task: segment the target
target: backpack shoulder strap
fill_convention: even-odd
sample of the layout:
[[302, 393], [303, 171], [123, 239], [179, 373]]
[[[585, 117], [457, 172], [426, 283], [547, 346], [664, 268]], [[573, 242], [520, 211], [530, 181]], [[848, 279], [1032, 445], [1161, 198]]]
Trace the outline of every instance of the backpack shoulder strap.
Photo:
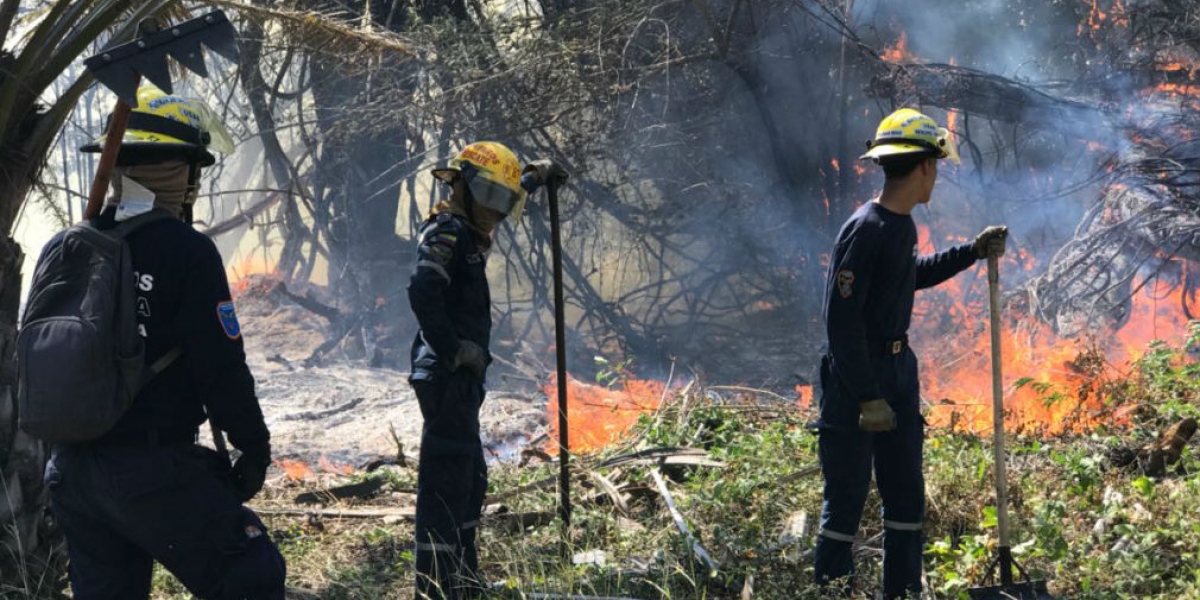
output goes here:
[[152, 376], [159, 374], [172, 364], [177, 359], [182, 355], [183, 351], [181, 347], [176, 346], [164, 354], [157, 360], [148, 366]]

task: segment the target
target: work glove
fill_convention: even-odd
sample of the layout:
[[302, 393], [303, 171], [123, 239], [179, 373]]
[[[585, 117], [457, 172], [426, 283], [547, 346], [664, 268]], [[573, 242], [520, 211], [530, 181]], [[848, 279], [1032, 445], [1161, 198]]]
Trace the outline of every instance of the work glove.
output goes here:
[[983, 259], [992, 256], [998, 257], [1004, 255], [1007, 235], [1007, 227], [1003, 226], [988, 226], [976, 236], [973, 246], [976, 254], [979, 259]]
[[452, 361], [451, 370], [456, 371], [461, 367], [465, 367], [471, 371], [476, 377], [482, 377], [486, 366], [486, 358], [484, 350], [477, 344], [468, 340], [460, 340], [460, 344], [457, 352]]
[[896, 415], [886, 400], [881, 398], [860, 403], [860, 414], [859, 425], [860, 429], [870, 432], [881, 432], [893, 430], [896, 426]]
[[267, 469], [271, 463], [271, 452], [269, 444], [263, 444], [262, 446], [254, 447], [243, 450], [241, 456], [233, 463], [232, 472], [234, 487], [240, 502], [247, 502], [255, 496], [263, 487]]
[[533, 175], [537, 184], [542, 185], [560, 184], [568, 180], [568, 174], [560, 165], [548, 159], [542, 159], [528, 163], [523, 170], [523, 175], [528, 174]]

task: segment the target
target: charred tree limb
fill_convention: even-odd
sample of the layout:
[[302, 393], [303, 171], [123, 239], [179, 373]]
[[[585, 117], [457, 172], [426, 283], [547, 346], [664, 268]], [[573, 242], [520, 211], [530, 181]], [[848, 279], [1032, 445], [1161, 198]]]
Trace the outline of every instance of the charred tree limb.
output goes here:
[[967, 67], [942, 64], [892, 63], [876, 59], [875, 74], [865, 91], [869, 97], [890, 100], [898, 104], [922, 104], [957, 110], [990, 119], [1053, 130], [1076, 137], [1103, 142], [1104, 130], [1096, 128], [1096, 123], [1107, 118], [1100, 107], [1050, 94], [1030, 85]]
[[281, 282], [275, 287], [276, 291], [303, 308], [326, 319], [332, 326], [345, 321], [346, 315], [337, 309], [326, 305], [318, 301], [310, 295], [301, 296], [288, 290], [285, 283]]

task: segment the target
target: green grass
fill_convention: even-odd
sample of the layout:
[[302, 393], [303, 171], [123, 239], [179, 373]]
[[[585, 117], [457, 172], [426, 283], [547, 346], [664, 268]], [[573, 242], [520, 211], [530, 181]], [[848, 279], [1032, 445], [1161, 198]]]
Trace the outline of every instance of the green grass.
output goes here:
[[[516, 531], [490, 520], [481, 531], [481, 563], [499, 598], [524, 598], [535, 592], [659, 599], [777, 599], [820, 598], [811, 585], [811, 551], [820, 505], [821, 476], [804, 470], [816, 464], [816, 438], [805, 426], [812, 416], [793, 407], [759, 406], [751, 393], [734, 404], [713, 405], [695, 384], [653, 415], [646, 415], [621, 446], [603, 455], [575, 459], [573, 527], [565, 543], [558, 523]], [[1163, 427], [1199, 412], [1200, 369], [1183, 350], [1158, 344], [1126, 376], [1100, 375], [1085, 384], [1111, 406], [1136, 406], [1130, 424], [1051, 440], [1022, 434], [1009, 439], [1009, 467], [1014, 551], [1024, 567], [1048, 581], [1059, 598], [1200, 598], [1200, 464], [1188, 449], [1179, 463], [1158, 479], [1112, 465], [1113, 448], [1136, 448], [1158, 437]], [[931, 597], [964, 598], [967, 587], [981, 584], [996, 547], [996, 516], [990, 439], [942, 430], [930, 430], [925, 453], [928, 504], [926, 572]], [[401, 521], [267, 517], [289, 564], [290, 597], [333, 599], [407, 599], [412, 597], [411, 524]], [[712, 570], [696, 559], [665, 508], [647, 465], [595, 468], [602, 458], [639, 449], [668, 446], [702, 448], [725, 468], [663, 466], [672, 496], [700, 543], [720, 564]], [[879, 500], [873, 492], [861, 530], [860, 589], [868, 598], [878, 586]], [[557, 464], [505, 465], [491, 467], [491, 493], [500, 493], [556, 475]], [[389, 472], [385, 493], [366, 504], [380, 509], [411, 504], [412, 470]], [[554, 512], [558, 493], [551, 487], [504, 499], [509, 512]], [[622, 488], [628, 512], [621, 512], [587, 472], [594, 469]], [[155, 578], [155, 598], [188, 598], [166, 573]], [[258, 504], [283, 507], [300, 489], [273, 487]], [[575, 565], [561, 559], [564, 554], [601, 551], [604, 564]], [[780, 540], [786, 524], [804, 518], [804, 535], [788, 544]]]

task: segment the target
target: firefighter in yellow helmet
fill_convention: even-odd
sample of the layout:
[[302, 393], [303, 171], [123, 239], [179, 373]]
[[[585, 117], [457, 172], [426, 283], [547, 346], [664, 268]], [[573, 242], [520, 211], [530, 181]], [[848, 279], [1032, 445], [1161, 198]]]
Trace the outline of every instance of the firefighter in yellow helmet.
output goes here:
[[[76, 598], [134, 600], [149, 598], [154, 561], [160, 563], [198, 598], [284, 600], [285, 562], [258, 516], [243, 505], [261, 490], [271, 459], [270, 436], [258, 402], [222, 260], [213, 241], [185, 222], [195, 198], [201, 168], [214, 163], [213, 151], [230, 152], [233, 143], [213, 113], [201, 102], [145, 85], [140, 88], [118, 158], [108, 205], [84, 226], [125, 239], [133, 272], [137, 333], [143, 341], [147, 377], [128, 408], [108, 431], [87, 441], [55, 445], [46, 476], [56, 519], [65, 537], [70, 563], [70, 580]], [[224, 431], [241, 456], [234, 462], [197, 443], [200, 425], [208, 418]], [[37, 273], [52, 272], [73, 238], [63, 232], [54, 237], [42, 251]], [[36, 277], [26, 315], [59, 292], [40, 294]], [[97, 153], [105, 141], [103, 135], [80, 150]]]
[[409, 300], [420, 329], [413, 342], [411, 381], [424, 419], [419, 459], [416, 525], [416, 598], [453, 599], [474, 598], [481, 594], [475, 537], [487, 483], [487, 474], [479, 432], [479, 413], [484, 397], [484, 375], [491, 358], [488, 352], [491, 326], [489, 286], [486, 277], [486, 253], [492, 244], [495, 226], [506, 217], [519, 218], [529, 192], [564, 175], [559, 167], [548, 161], [536, 161], [523, 169], [512, 150], [497, 142], [476, 142], [465, 147], [443, 168], [433, 169], [432, 174], [451, 189], [448, 198], [437, 203], [419, 231], [417, 259], [408, 289]]
[[[145, 84], [138, 89], [138, 105], [132, 109], [122, 143], [113, 180], [113, 195], [109, 202], [119, 203], [126, 194], [125, 183], [129, 180], [154, 190], [154, 202], [156, 206], [173, 213], [190, 223], [192, 208], [197, 194], [201, 169], [215, 163], [214, 151], [225, 154], [233, 151], [233, 141], [217, 115], [203, 102], [173, 94], [167, 94], [152, 84]], [[101, 152], [107, 136], [102, 135], [80, 149], [84, 152], [95, 153]]]
[[815, 581], [848, 596], [853, 586], [852, 548], [873, 472], [882, 499], [884, 535], [883, 588], [885, 598], [917, 598], [921, 591], [924, 502], [922, 466], [923, 419], [920, 412], [917, 361], [906, 340], [916, 290], [940, 284], [981, 259], [1003, 253], [1007, 231], [1005, 227], [987, 227], [971, 242], [931, 256], [918, 257], [917, 232], [911, 213], [916, 206], [929, 202], [937, 178], [939, 160], [960, 161], [948, 131], [916, 110], [904, 108], [884, 118], [862, 159], [873, 161], [884, 169], [885, 181], [882, 195], [860, 207], [840, 229], [827, 278], [825, 311], [829, 351], [822, 357], [819, 432], [819, 457], [825, 481], [821, 526], [815, 553]]

